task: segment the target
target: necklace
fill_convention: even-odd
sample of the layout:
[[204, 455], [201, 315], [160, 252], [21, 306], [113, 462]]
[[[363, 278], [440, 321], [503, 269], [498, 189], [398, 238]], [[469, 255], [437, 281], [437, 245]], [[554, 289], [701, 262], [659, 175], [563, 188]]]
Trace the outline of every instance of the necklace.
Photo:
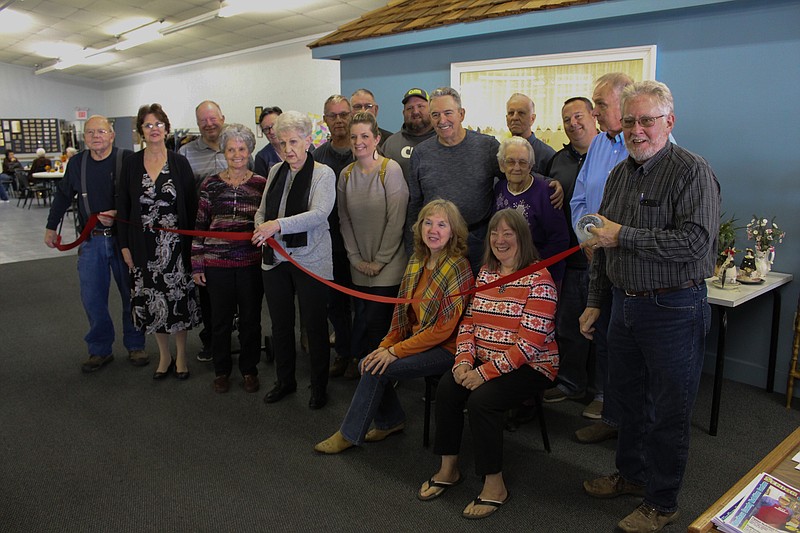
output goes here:
[[[504, 293], [506, 289], [508, 284], [503, 284], [498, 287], [498, 291], [499, 295]], [[514, 271], [509, 272], [507, 275], [502, 272], [502, 268], [500, 268], [498, 272], [501, 278], [508, 276], [514, 273]]]
[[244, 183], [249, 180], [250, 176], [249, 175], [249, 171], [247, 171], [240, 177], [232, 177], [231, 174], [230, 169], [226, 169], [225, 174], [225, 180], [228, 184], [234, 188], [237, 188]]

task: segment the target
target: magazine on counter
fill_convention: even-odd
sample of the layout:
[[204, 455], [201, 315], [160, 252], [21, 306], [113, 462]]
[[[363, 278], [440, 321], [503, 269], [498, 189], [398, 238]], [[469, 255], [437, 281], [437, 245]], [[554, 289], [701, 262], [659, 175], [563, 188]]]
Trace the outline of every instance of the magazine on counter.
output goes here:
[[722, 512], [712, 519], [718, 529], [727, 533], [758, 533], [797, 532], [800, 528], [800, 491], [769, 474], [761, 473], [731, 500], [730, 504], [725, 507]]

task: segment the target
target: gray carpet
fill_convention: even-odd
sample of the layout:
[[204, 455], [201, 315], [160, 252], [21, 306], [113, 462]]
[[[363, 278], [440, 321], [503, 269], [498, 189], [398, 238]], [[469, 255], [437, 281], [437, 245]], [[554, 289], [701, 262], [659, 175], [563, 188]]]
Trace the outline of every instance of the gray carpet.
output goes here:
[[[480, 480], [474, 476], [469, 438], [465, 437], [463, 464], [466, 481], [438, 500], [422, 503], [415, 499], [417, 487], [435, 471], [439, 460], [421, 446], [423, 382], [404, 383], [399, 390], [409, 418], [404, 434], [336, 456], [316, 456], [311, 446], [335, 431], [350, 401], [355, 382], [332, 380], [329, 390], [332, 402], [322, 411], [308, 410], [307, 359], [299, 354], [299, 392], [270, 407], [262, 402], [263, 392], [250, 396], [241, 390], [237, 375], [230, 393], [218, 396], [211, 391], [212, 367], [192, 361], [189, 381], [152, 381], [153, 365], [139, 369], [128, 365], [121, 345], [115, 346], [116, 361], [92, 376], [80, 373], [86, 322], [79, 299], [74, 257], [61, 257], [0, 266], [0, 325], [2, 332], [0, 383], [0, 531], [377, 531], [424, 531], [428, 530], [503, 531], [529, 530], [547, 532], [608, 531], [639, 503], [632, 497], [600, 502], [582, 494], [582, 480], [613, 470], [613, 441], [593, 447], [573, 442], [572, 433], [587, 422], [579, 417], [583, 404], [570, 401], [545, 406], [553, 453], [544, 452], [536, 422], [506, 436], [505, 474], [513, 499], [488, 520], [472, 522], [460, 518], [461, 509], [480, 492]], [[782, 396], [732, 382], [725, 382], [718, 438], [707, 435], [712, 380], [704, 375], [696, 410], [690, 461], [681, 498], [682, 518], [667, 530], [680, 531], [799, 424], [800, 413], [782, 408]], [[275, 378], [272, 365], [260, 364], [262, 389], [267, 389]], [[192, 354], [200, 347], [195, 333], [189, 334]], [[151, 353], [156, 353], [154, 339], [147, 339]], [[112, 291], [112, 310], [120, 308]]]

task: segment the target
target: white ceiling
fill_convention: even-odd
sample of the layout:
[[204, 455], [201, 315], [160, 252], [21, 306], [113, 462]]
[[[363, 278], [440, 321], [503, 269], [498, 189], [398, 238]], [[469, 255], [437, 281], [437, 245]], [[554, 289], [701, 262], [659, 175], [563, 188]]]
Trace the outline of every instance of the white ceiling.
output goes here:
[[[385, 6], [387, 0], [262, 0], [263, 10], [269, 4], [281, 6], [272, 10], [246, 13], [227, 18], [216, 18], [189, 28], [169, 34], [158, 40], [123, 51], [113, 51], [113, 61], [96, 65], [77, 65], [64, 70], [41, 74], [45, 76], [63, 74], [102, 81], [219, 55], [333, 31], [343, 24], [359, 17], [369, 11]], [[173, 24], [216, 11], [220, 6], [219, 0], [0, 0], [0, 7], [32, 16], [32, 25], [25, 29], [3, 22], [4, 13], [0, 10], [0, 62], [33, 68], [52, 64], [55, 58], [66, 54], [70, 47], [100, 49], [114, 44], [117, 38], [106, 29], [136, 18], [151, 20], [164, 19], [166, 24]], [[40, 51], [43, 43], [57, 43], [54, 50], [44, 54]]]

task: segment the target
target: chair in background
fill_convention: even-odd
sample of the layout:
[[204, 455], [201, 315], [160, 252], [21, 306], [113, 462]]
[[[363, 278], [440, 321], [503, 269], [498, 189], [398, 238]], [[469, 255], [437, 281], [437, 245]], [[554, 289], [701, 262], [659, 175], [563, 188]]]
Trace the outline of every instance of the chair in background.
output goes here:
[[[427, 448], [429, 446], [430, 434], [431, 411], [435, 389], [439, 382], [441, 376], [427, 376], [425, 379], [425, 403], [423, 433], [423, 446]], [[532, 398], [541, 430], [543, 445], [548, 454], [551, 452], [549, 437], [544, 416], [542, 393], [540, 392]]]
[[49, 195], [49, 190], [47, 186], [43, 184], [30, 184], [28, 176], [28, 171], [20, 169], [15, 170], [15, 177], [17, 182], [18, 198], [17, 206], [19, 206], [20, 201], [24, 200], [22, 207], [28, 204], [29, 210], [35, 198], [38, 206], [43, 201], [46, 206]]
[[792, 349], [792, 355], [789, 372], [787, 389], [786, 404], [787, 409], [791, 408], [793, 396], [794, 379], [800, 378], [800, 368], [798, 368], [798, 357], [800, 350], [800, 298], [798, 298], [798, 304], [794, 318], [794, 333]]

